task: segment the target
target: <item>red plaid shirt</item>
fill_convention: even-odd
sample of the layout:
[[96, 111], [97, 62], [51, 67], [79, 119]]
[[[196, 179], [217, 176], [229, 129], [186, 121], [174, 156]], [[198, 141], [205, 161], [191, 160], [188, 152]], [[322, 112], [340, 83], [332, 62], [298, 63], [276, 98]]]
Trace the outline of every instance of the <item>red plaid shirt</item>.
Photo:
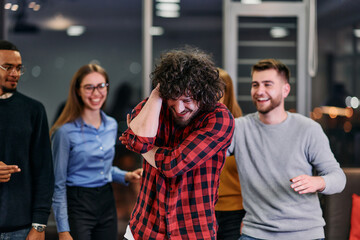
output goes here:
[[[154, 168], [144, 160], [143, 165], [144, 172], [141, 182], [141, 188], [130, 221], [130, 227], [135, 239], [212, 239], [216, 238], [217, 227], [214, 207], [218, 197], [219, 176], [223, 165], [227, 149], [231, 141], [234, 129], [234, 121], [232, 115], [223, 104], [217, 104], [215, 110], [211, 112], [199, 113], [188, 126], [181, 128], [174, 125], [172, 115], [164, 102], [160, 115], [158, 132], [156, 138], [137, 137], [129, 128], [125, 133], [129, 147], [135, 152], [144, 153], [152, 149], [154, 145], [160, 148], [155, 153], [155, 162], [158, 169]], [[132, 119], [139, 113], [146, 101], [144, 101], [133, 110]]]

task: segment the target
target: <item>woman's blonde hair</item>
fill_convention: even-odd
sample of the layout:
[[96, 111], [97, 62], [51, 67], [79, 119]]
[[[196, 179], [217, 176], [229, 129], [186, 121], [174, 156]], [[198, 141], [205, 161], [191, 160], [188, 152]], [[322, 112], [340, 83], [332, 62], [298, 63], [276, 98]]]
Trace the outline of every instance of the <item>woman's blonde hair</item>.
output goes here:
[[218, 68], [220, 78], [224, 81], [225, 85], [225, 90], [224, 95], [222, 99], [223, 102], [227, 107], [233, 115], [236, 118], [242, 116], [242, 111], [237, 101], [235, 96], [234, 89], [231, 77], [229, 75], [226, 71], [220, 68]]
[[[64, 108], [60, 115], [50, 130], [50, 136], [60, 127], [66, 123], [71, 122], [80, 117], [82, 113], [84, 108], [84, 104], [79, 94], [80, 86], [82, 82], [86, 75], [91, 74], [89, 73], [97, 72], [104, 76], [106, 83], [109, 83], [109, 79], [107, 74], [105, 70], [100, 66], [96, 64], [88, 64], [81, 67], [74, 75], [71, 81], [70, 86], [68, 98]], [[102, 107], [104, 108], [105, 102]]]

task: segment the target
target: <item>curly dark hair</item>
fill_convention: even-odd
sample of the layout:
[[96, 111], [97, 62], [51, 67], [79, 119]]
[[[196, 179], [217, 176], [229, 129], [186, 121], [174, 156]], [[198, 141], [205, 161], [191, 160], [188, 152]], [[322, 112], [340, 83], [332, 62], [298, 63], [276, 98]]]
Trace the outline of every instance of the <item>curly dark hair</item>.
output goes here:
[[219, 77], [219, 73], [210, 56], [204, 52], [196, 48], [187, 47], [177, 50], [172, 50], [166, 53], [162, 54], [159, 63], [155, 66], [155, 70], [151, 74], [152, 83], [154, 88], [160, 83], [160, 96], [164, 99], [176, 99], [184, 95], [192, 98], [199, 103], [199, 108], [204, 111], [211, 111], [215, 106], [219, 99], [223, 96], [224, 84]]

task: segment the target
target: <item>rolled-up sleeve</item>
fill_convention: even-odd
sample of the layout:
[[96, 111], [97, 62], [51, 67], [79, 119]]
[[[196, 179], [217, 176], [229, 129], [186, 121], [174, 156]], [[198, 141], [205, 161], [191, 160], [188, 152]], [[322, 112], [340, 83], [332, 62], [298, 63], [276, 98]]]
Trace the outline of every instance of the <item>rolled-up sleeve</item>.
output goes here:
[[135, 135], [133, 131], [129, 128], [124, 132], [124, 136], [126, 137], [127, 143], [126, 145], [130, 148], [129, 149], [137, 153], [141, 153], [139, 154], [145, 153], [151, 150], [154, 146], [155, 140], [157, 138], [153, 137], [143, 137]]

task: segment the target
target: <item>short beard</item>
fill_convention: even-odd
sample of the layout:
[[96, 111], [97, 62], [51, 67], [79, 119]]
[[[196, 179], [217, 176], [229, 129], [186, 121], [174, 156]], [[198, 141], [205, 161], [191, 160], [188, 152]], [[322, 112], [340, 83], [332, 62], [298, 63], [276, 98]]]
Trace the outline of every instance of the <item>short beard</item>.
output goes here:
[[262, 114], [266, 114], [268, 113], [279, 106], [280, 106], [281, 102], [281, 100], [277, 99], [273, 99], [271, 100], [271, 104], [268, 108], [261, 110], [262, 109], [258, 108], [257, 103], [256, 101], [253, 101], [254, 104], [257, 109], [258, 112]]
[[187, 120], [186, 121], [182, 121], [176, 118], [174, 118], [174, 121], [177, 126], [181, 127], [185, 127], [196, 117], [197, 117], [200, 111], [200, 109], [197, 110], [197, 111], [193, 113], [191, 117]]
[[16, 88], [12, 88], [10, 89], [3, 86], [1, 86], [2, 91], [4, 94], [7, 93], [12, 93], [16, 91]]

